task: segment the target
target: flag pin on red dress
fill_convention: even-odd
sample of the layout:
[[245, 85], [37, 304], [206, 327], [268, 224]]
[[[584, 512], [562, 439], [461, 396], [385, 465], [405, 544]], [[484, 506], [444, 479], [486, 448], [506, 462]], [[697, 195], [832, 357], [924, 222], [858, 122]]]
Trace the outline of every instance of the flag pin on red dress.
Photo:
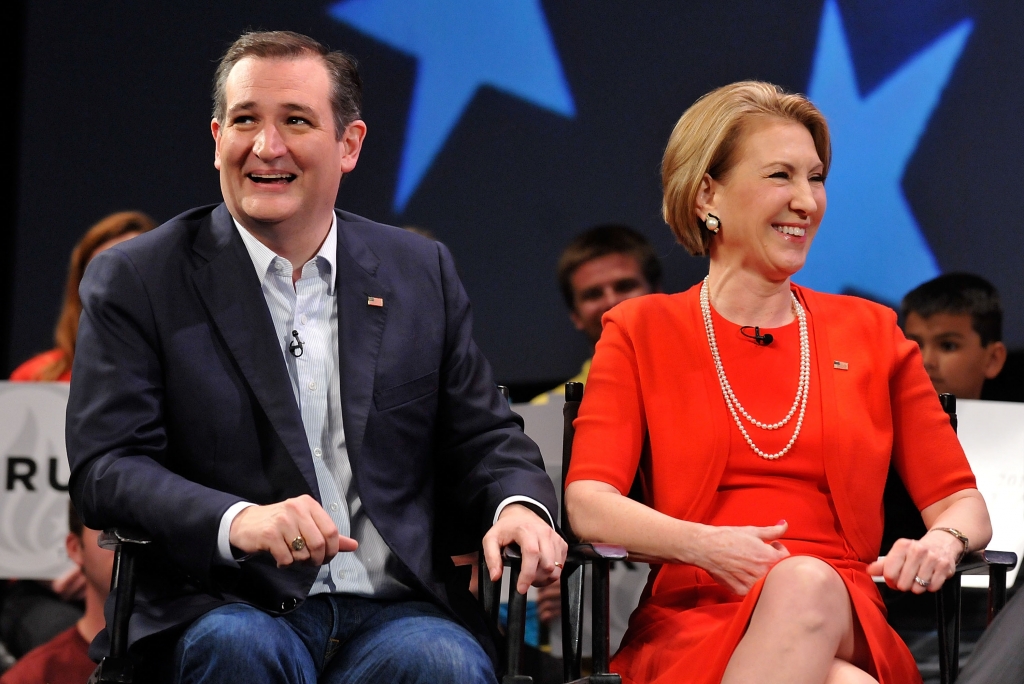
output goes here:
[[849, 370], [849, 364], [843, 361], [835, 360], [833, 365], [834, 369], [843, 370]]
[[383, 307], [384, 303], [382, 298], [372, 296], [368, 296], [367, 302], [368, 306]]

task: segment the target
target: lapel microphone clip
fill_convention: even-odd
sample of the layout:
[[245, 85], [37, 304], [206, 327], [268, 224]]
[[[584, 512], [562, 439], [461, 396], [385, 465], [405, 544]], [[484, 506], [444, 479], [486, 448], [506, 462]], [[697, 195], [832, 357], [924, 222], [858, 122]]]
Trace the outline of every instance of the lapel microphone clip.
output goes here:
[[288, 350], [295, 358], [301, 357], [303, 353], [303, 343], [299, 337], [299, 334], [297, 330], [293, 330], [292, 335], [294, 339], [289, 345]]
[[[753, 339], [758, 346], [766, 346], [771, 344], [774, 339], [773, 335], [769, 333], [761, 334], [758, 326], [742, 326], [739, 331], [746, 337]], [[753, 327], [754, 333], [753, 336], [747, 331]]]

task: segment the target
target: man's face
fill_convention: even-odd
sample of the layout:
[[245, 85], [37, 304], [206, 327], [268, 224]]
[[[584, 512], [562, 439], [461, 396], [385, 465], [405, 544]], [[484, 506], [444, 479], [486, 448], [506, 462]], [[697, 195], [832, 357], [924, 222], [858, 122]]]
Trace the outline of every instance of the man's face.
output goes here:
[[80, 567], [87, 582], [101, 598], [105, 598], [109, 591], [114, 558], [114, 552], [98, 546], [99, 532], [88, 528], [83, 528], [82, 537], [69, 533], [66, 540], [66, 549], [71, 560]]
[[593, 259], [579, 266], [571, 276], [570, 281], [574, 297], [574, 307], [569, 316], [576, 328], [584, 332], [595, 345], [600, 336], [602, 327], [601, 316], [620, 301], [651, 293], [652, 289], [635, 258], [627, 254], [615, 253]]
[[938, 313], [926, 318], [914, 312], [909, 312], [904, 325], [907, 338], [920, 345], [926, 371], [938, 393], [951, 393], [962, 399], [979, 399], [984, 381], [995, 377], [1001, 370], [1006, 357], [1006, 347], [1000, 342], [994, 342], [982, 347], [980, 335], [972, 328], [971, 316], [967, 314]]
[[212, 121], [211, 128], [216, 143], [215, 166], [219, 171], [223, 197], [233, 216], [249, 229], [302, 230], [330, 220], [342, 175], [355, 168], [366, 128], [362, 121], [351, 122], [339, 141], [336, 135], [330, 98], [331, 82], [325, 65], [319, 57], [310, 56], [291, 59], [244, 58], [233, 66], [226, 81], [224, 122]]

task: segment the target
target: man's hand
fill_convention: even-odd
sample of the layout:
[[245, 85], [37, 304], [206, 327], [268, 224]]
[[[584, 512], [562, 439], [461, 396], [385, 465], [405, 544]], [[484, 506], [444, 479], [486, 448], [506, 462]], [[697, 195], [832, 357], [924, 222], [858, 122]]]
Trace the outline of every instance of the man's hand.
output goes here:
[[566, 557], [567, 545], [550, 525], [527, 507], [512, 503], [503, 509], [496, 522], [483, 538], [483, 549], [488, 570], [492, 581], [500, 580], [503, 569], [501, 549], [513, 542], [519, 545], [522, 555], [522, 566], [516, 590], [521, 594], [525, 594], [531, 584], [535, 586], [544, 586], [558, 580]]
[[558, 620], [561, 615], [561, 596], [559, 583], [553, 583], [538, 590], [537, 602], [538, 608], [538, 617], [541, 624], [548, 625]]
[[50, 583], [50, 587], [53, 592], [64, 601], [74, 601], [83, 600], [85, 595], [86, 579], [79, 566], [75, 566], [61, 575]]
[[[332, 520], [315, 499], [307, 494], [278, 503], [262, 506], [251, 506], [242, 510], [231, 523], [229, 534], [230, 544], [247, 554], [267, 551], [274, 557], [279, 567], [287, 566], [294, 562], [300, 562], [308, 565], [319, 566], [330, 561], [339, 551], [354, 551], [358, 545], [355, 540], [341, 536]], [[298, 551], [293, 546], [293, 541], [300, 537], [304, 540]]]

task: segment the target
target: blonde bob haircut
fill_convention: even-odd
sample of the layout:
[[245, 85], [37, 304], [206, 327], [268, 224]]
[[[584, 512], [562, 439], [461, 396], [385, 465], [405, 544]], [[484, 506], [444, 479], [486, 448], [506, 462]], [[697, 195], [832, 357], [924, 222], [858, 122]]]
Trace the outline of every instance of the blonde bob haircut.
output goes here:
[[831, 159], [830, 137], [826, 121], [821, 112], [804, 95], [787, 93], [776, 85], [755, 81], [742, 81], [713, 90], [700, 98], [681, 116], [670, 137], [664, 154], [662, 167], [663, 215], [679, 242], [693, 255], [707, 254], [712, 234], [696, 214], [696, 199], [705, 174], [716, 180], [722, 181], [736, 163], [736, 151], [744, 130], [753, 118], [774, 117], [804, 125], [811, 134], [817, 153], [823, 164], [823, 177], [827, 175]]

